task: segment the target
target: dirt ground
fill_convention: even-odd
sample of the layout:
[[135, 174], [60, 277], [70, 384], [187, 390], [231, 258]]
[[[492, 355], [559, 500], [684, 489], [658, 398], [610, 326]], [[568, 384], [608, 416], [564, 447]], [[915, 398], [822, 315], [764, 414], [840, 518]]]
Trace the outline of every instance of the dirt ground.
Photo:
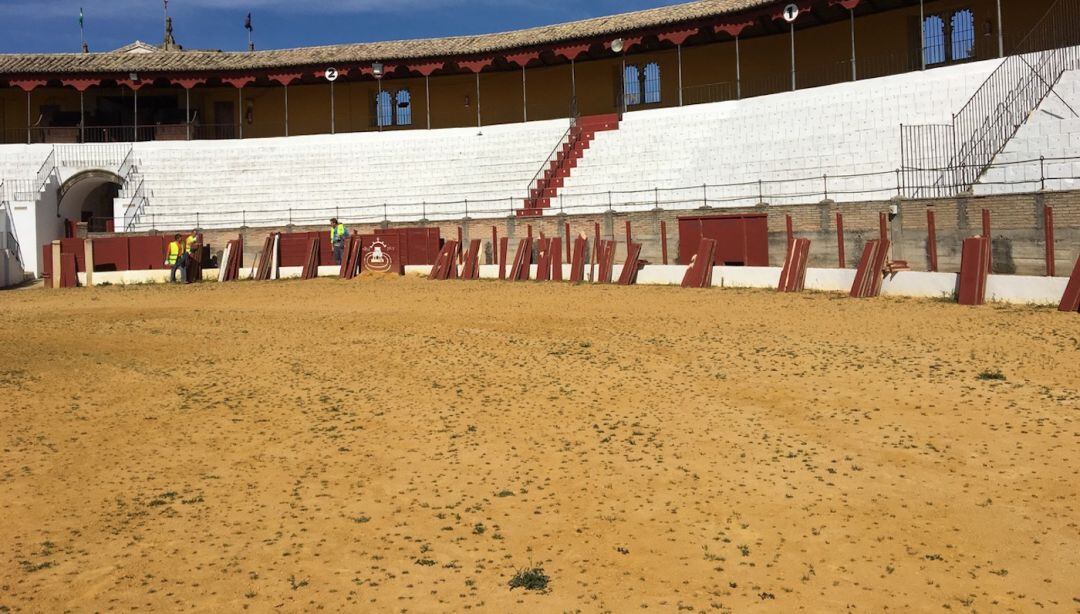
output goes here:
[[[751, 291], [412, 280], [278, 282], [0, 292], [0, 612], [159, 610], [232, 611], [639, 611], [1078, 611], [1080, 607], [1080, 317], [1043, 308], [964, 307], [936, 302]], [[507, 586], [514, 572], [538, 566], [550, 579], [546, 592]]]

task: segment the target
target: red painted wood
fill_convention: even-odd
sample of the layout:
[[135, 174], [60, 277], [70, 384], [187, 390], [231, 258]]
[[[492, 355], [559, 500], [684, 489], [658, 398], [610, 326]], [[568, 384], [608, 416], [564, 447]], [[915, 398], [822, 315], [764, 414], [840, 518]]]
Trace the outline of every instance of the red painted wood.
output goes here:
[[506, 263], [508, 248], [508, 237], [500, 237], [499, 242], [498, 253], [499, 279], [502, 280], [506, 279], [506, 275], [507, 263]]
[[29, 92], [32, 91], [38, 87], [42, 87], [48, 84], [48, 80], [32, 79], [14, 79], [9, 81], [10, 85], [17, 87], [25, 92]]
[[564, 236], [563, 240], [565, 244], [566, 248], [566, 261], [570, 262], [572, 257], [571, 252], [571, 232], [570, 225], [568, 222], [564, 224]]
[[551, 244], [551, 280], [559, 282], [563, 281], [563, 274], [562, 239], [558, 237], [550, 238]]
[[73, 253], [65, 253], [61, 252], [61, 268], [60, 281], [59, 288], [73, 288], [78, 286], [76, 255]]
[[872, 278], [880, 274], [873, 269], [874, 263], [877, 259], [877, 255], [880, 250], [880, 241], [873, 240], [866, 243], [858, 264], [852, 287], [849, 296], [856, 298], [865, 298], [869, 296], [873, 286], [873, 282]]
[[787, 243], [787, 248], [788, 252], [790, 252], [794, 243], [793, 224], [792, 219], [790, 215], [786, 215], [785, 220]]
[[551, 277], [551, 253], [550, 255], [551, 244], [550, 240], [543, 237], [538, 240], [538, 256], [536, 281], [549, 281]]
[[510, 281], [529, 281], [530, 269], [532, 258], [532, 240], [530, 236], [520, 240], [516, 251], [513, 265], [510, 272]]
[[[434, 280], [444, 280], [456, 278], [457, 241], [450, 240], [445, 242], [429, 274], [429, 279]], [[451, 268], [456, 272], [451, 275]]]
[[129, 271], [129, 242], [127, 237], [102, 237], [93, 240], [93, 256], [94, 260], [93, 267], [95, 272], [116, 271]]
[[99, 86], [102, 80], [93, 78], [69, 78], [67, 79], [62, 79], [61, 82], [64, 86], [68, 86], [73, 87], [76, 91], [83, 92], [87, 91], [90, 87]]
[[738, 37], [745, 29], [754, 25], [755, 21], [752, 19], [745, 19], [744, 21], [738, 22], [732, 22], [722, 23], [714, 25], [715, 33], [724, 32], [733, 37]]
[[846, 268], [845, 239], [844, 234], [843, 215], [837, 211], [836, 216], [837, 239], [838, 253], [838, 260], [839, 268], [843, 269]]
[[809, 255], [810, 240], [801, 238], [794, 241], [785, 259], [778, 287], [778, 292], [801, 292], [804, 288]]
[[587, 247], [587, 239], [583, 237], [577, 237], [574, 242], [573, 252], [571, 260], [571, 268], [570, 281], [573, 283], [580, 283], [584, 281], [584, 272]]
[[625, 228], [626, 242], [628, 246], [632, 241], [632, 237], [631, 224], [629, 220], [625, 220]]
[[302, 78], [302, 73], [271, 73], [267, 75], [270, 81], [274, 81], [283, 86], [291, 85], [293, 82], [298, 81]]
[[205, 84], [208, 80], [205, 78], [183, 77], [169, 78], [170, 83], [174, 85], [178, 85], [185, 89], [193, 89], [195, 86]]
[[975, 306], [984, 304], [988, 271], [987, 263], [989, 258], [990, 242], [986, 236], [978, 236], [965, 239], [962, 246], [961, 261], [961, 269], [959, 279], [958, 302], [963, 305]]
[[663, 32], [658, 35], [658, 40], [670, 42], [675, 45], [680, 45], [684, 44], [686, 40], [698, 33], [698, 31], [695, 27], [694, 29], [679, 30], [668, 32]]
[[938, 272], [938, 256], [936, 236], [936, 225], [935, 214], [932, 209], [927, 209], [928, 236], [929, 268], [931, 272]]
[[627, 286], [636, 284], [640, 263], [641, 244], [633, 243], [629, 243], [627, 247], [627, 257], [624, 263], [618, 282], [619, 285]]
[[128, 261], [130, 270], [161, 270], [166, 268], [165, 261], [165, 249], [168, 243], [164, 236], [156, 235], [154, 236], [135, 236], [129, 237], [128, 246], [129, 250]]
[[883, 242], [889, 240], [888, 225], [888, 220], [887, 213], [883, 212], [879, 212], [879, 240]]
[[1080, 258], [1078, 258], [1067, 286], [1061, 302], [1059, 305], [1059, 310], [1065, 312], [1075, 312], [1080, 311]]
[[492, 264], [499, 264], [501, 260], [498, 253], [498, 246], [499, 244], [497, 228], [494, 224], [491, 228], [492, 228]]
[[668, 263], [668, 254], [667, 235], [666, 222], [661, 219], [660, 226], [660, 232], [662, 255], [662, 262], [665, 267]]
[[1056, 260], [1054, 230], [1053, 208], [1048, 206], [1044, 208], [1045, 253], [1046, 267], [1046, 276], [1051, 277], [1055, 276], [1056, 270]]
[[715, 240], [708, 238], [701, 238], [698, 244], [696, 253], [690, 259], [681, 284], [682, 288], [706, 288], [711, 286], [713, 266], [717, 244]]
[[697, 252], [699, 242], [706, 237], [712, 239], [717, 243], [714, 250], [715, 264], [720, 265], [726, 264], [748, 266], [769, 266], [767, 214], [742, 214], [740, 215], [702, 216], [679, 217], [679, 263], [686, 264]]

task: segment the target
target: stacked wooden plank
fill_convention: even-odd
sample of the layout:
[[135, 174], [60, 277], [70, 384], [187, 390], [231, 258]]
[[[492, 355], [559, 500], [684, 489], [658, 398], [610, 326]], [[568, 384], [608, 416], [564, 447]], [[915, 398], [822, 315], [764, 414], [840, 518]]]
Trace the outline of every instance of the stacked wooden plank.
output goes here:
[[508, 237], [501, 237], [499, 240], [498, 255], [499, 277], [500, 281], [506, 279], [507, 258], [508, 248]]
[[547, 238], [542, 238], [538, 240], [538, 249], [537, 270], [536, 281], [550, 281], [551, 277], [551, 240]]
[[314, 279], [318, 277], [318, 272], [320, 261], [320, 241], [318, 237], [313, 237], [309, 239], [307, 255], [302, 271], [301, 279], [306, 280]]
[[532, 259], [532, 245], [533, 241], [529, 236], [520, 240], [516, 251], [514, 260], [509, 273], [509, 281], [528, 281], [530, 277], [530, 271]]
[[479, 253], [481, 246], [481, 239], [471, 239], [469, 245], [465, 253], [460, 278], [467, 280], [479, 280]]
[[239, 279], [239, 273], [242, 265], [243, 243], [242, 239], [228, 241], [222, 256], [219, 266], [218, 281], [223, 282], [235, 281]]
[[702, 238], [699, 243], [697, 253], [692, 256], [688, 267], [681, 284], [682, 288], [709, 288], [712, 283], [713, 265], [715, 258], [717, 243], [714, 239]]
[[563, 281], [563, 274], [562, 239], [558, 237], [550, 239], [550, 264], [551, 272], [550, 276], [551, 280], [559, 282]]
[[59, 288], [73, 288], [78, 286], [77, 262], [75, 254], [69, 253], [62, 253], [60, 256], [60, 273], [59, 277], [60, 281]]
[[597, 274], [596, 283], [612, 283], [615, 252], [617, 242], [602, 240], [597, 243], [596, 253], [597, 269]]
[[1078, 258], [1059, 307], [1060, 311], [1067, 312], [1076, 312], [1080, 311], [1080, 258]]
[[264, 241], [264, 245], [257, 260], [253, 279], [261, 281], [266, 281], [278, 278], [279, 249], [280, 233], [271, 233]]
[[867, 242], [859, 262], [852, 288], [849, 294], [855, 298], [867, 298], [876, 297], [880, 295], [885, 267], [891, 245], [890, 241], [878, 239]]
[[958, 299], [959, 304], [973, 306], [985, 304], [985, 299], [990, 263], [990, 237], [976, 236], [964, 240], [962, 245], [961, 260], [961, 269], [959, 278]]
[[436, 280], [457, 279], [457, 263], [458, 243], [454, 240], [448, 240], [444, 244], [438, 255], [429, 275], [429, 279]]
[[643, 265], [643, 261], [640, 260], [640, 255], [642, 247], [640, 243], [628, 243], [627, 253], [627, 257], [622, 269], [618, 282], [619, 285], [632, 285], [636, 284], [638, 272]]
[[341, 267], [339, 273], [339, 277], [343, 279], [354, 279], [359, 272], [360, 266], [362, 240], [360, 236], [355, 234], [351, 234], [345, 238], [343, 249]]
[[573, 251], [571, 258], [571, 266], [570, 281], [573, 283], [582, 283], [585, 279], [585, 261], [587, 250], [587, 240], [584, 236], [580, 236], [574, 240]]
[[787, 293], [802, 292], [805, 286], [806, 273], [808, 265], [809, 251], [811, 243], [809, 239], [800, 238], [794, 240], [787, 254], [781, 274], [778, 291]]

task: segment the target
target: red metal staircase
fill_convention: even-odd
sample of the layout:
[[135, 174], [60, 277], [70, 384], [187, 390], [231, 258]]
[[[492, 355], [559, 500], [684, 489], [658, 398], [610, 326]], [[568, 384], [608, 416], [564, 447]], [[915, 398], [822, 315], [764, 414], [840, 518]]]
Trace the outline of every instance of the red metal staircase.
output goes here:
[[529, 195], [524, 201], [524, 207], [516, 212], [519, 217], [540, 216], [550, 205], [565, 181], [589, 147], [597, 132], [619, 129], [620, 116], [617, 114], [579, 117], [563, 137], [560, 143], [548, 158], [529, 186]]

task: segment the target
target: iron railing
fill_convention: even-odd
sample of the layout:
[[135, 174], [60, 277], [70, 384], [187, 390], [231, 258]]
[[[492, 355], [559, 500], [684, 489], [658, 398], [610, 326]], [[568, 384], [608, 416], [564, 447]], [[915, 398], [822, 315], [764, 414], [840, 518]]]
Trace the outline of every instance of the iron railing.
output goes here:
[[[731, 183], [621, 190], [563, 193], [554, 198], [546, 213], [591, 214], [676, 209], [759, 207], [821, 203], [830, 200], [845, 202], [879, 202], [902, 193], [901, 169], [855, 174], [812, 174], [780, 179], [764, 179]], [[353, 224], [512, 217], [524, 206], [519, 195], [492, 199], [466, 199], [435, 202], [414, 200], [404, 195], [395, 201], [373, 202], [343, 206], [333, 203], [299, 207], [290, 201], [252, 201], [247, 209], [201, 210], [194, 212], [163, 212], [146, 209], [147, 200], [139, 193], [125, 214], [124, 227], [127, 231], [155, 229], [162, 230], [232, 228], [322, 224], [331, 217]], [[1006, 171], [1001, 178], [984, 184], [988, 191], [1012, 193], [1080, 189], [1080, 157], [1068, 158], [1044, 158], [997, 164], [990, 167]], [[943, 169], [928, 169], [922, 177], [933, 177]]]
[[56, 166], [60, 167], [83, 168], [95, 168], [116, 169], [124, 163], [132, 149], [130, 144], [112, 144], [58, 145], [54, 148], [56, 153]]
[[[913, 197], [944, 197], [970, 190], [987, 167], [1052, 90], [1065, 71], [1080, 67], [1080, 0], [1058, 0], [1016, 48], [987, 79], [960, 111], [953, 115], [950, 125], [901, 126], [901, 139], [904, 194]], [[925, 177], [925, 167], [942, 167], [940, 174], [933, 178]]]
[[[14, 233], [15, 228], [13, 219], [10, 212], [10, 204], [5, 200], [0, 201], [0, 215], [3, 215], [5, 220], [4, 229], [0, 234], [0, 249], [5, 249], [13, 253], [20, 264], [23, 264], [20, 245]], [[0, 192], [2, 192], [3, 182], [0, 182]]]
[[[573, 144], [572, 137], [579, 115], [576, 97], [572, 97], [569, 103], [569, 125], [567, 129], [559, 139], [557, 143], [551, 152], [545, 159], [537, 172], [530, 181], [527, 190], [527, 195], [526, 202], [532, 202], [534, 198], [533, 194], [537, 187], [541, 177], [549, 169], [554, 170], [552, 164], [557, 159], [559, 151], [568, 143]], [[535, 196], [540, 199], [542, 196]]]
[[148, 204], [148, 200], [145, 195], [144, 188], [144, 180], [140, 179], [127, 206], [125, 207], [123, 228], [127, 232], [132, 231], [138, 223]]

